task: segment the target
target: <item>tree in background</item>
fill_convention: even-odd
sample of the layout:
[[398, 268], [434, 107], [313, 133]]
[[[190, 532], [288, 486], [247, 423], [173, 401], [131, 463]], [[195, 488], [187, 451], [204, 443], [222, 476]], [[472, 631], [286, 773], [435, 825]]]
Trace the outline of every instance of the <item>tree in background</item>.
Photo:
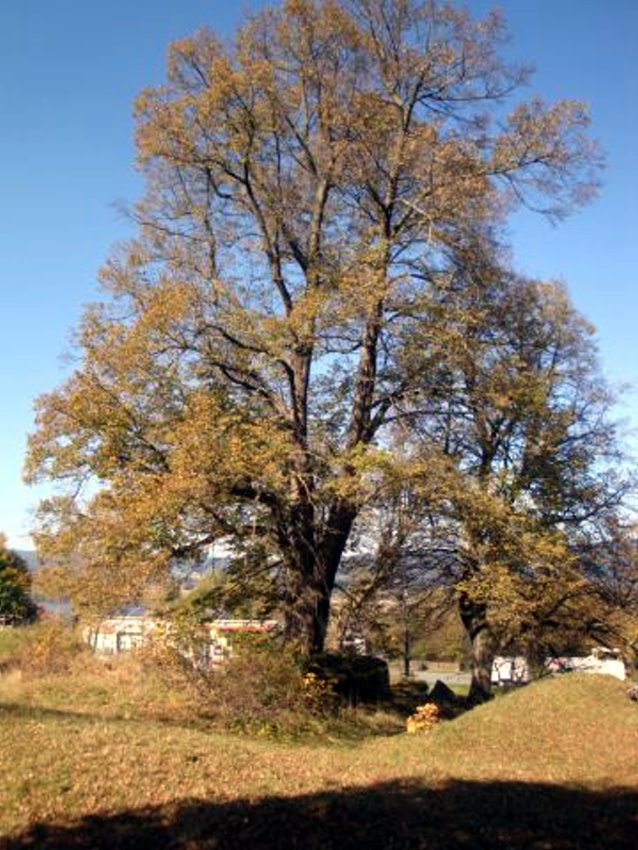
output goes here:
[[441, 292], [442, 342], [445, 352], [433, 352], [415, 335], [412, 341], [414, 363], [434, 358], [437, 369], [424, 367], [425, 382], [421, 404], [406, 412], [401, 425], [419, 460], [440, 454], [447, 462], [438, 481], [445, 489], [438, 501], [440, 535], [431, 542], [442, 553], [424, 562], [439, 564], [439, 581], [453, 588], [473, 650], [472, 698], [479, 701], [489, 694], [492, 659], [498, 648], [512, 644], [541, 647], [540, 635], [558, 631], [569, 620], [573, 636], [594, 633], [584, 612], [591, 602], [591, 589], [580, 555], [584, 541], [596, 536], [596, 529], [614, 517], [630, 485], [616, 470], [620, 460], [619, 439], [609, 413], [613, 397], [598, 371], [592, 328], [576, 313], [561, 285], [510, 278], [490, 262], [476, 263], [476, 252], [470, 263], [459, 263], [458, 273]]
[[[78, 333], [79, 366], [64, 385], [39, 399], [37, 429], [30, 442], [27, 476], [68, 482], [71, 494], [43, 504], [38, 542], [43, 552], [62, 563], [73, 553], [81, 565], [84, 595], [130, 601], [167, 571], [172, 558], [195, 552], [220, 537], [231, 539], [239, 564], [266, 574], [285, 617], [287, 635], [312, 653], [324, 645], [332, 593], [344, 551], [362, 509], [380, 502], [406, 470], [406, 460], [392, 449], [392, 432], [426, 400], [448, 354], [447, 281], [457, 280], [460, 257], [477, 269], [477, 255], [498, 252], [497, 236], [507, 211], [522, 203], [557, 218], [589, 197], [596, 182], [597, 152], [587, 136], [588, 119], [582, 104], [567, 100], [546, 107], [538, 98], [517, 104], [507, 115], [502, 104], [526, 80], [526, 72], [503, 63], [498, 54], [505, 30], [497, 13], [477, 22], [450, 4], [417, 0], [288, 0], [249, 19], [228, 48], [206, 30], [171, 46], [166, 84], [144, 91], [136, 103], [138, 162], [147, 182], [146, 194], [134, 210], [139, 234], [111, 258], [101, 273], [108, 299], [87, 309]], [[486, 532], [471, 525], [469, 503], [455, 508], [465, 534], [474, 535], [472, 557], [486, 558]], [[486, 491], [478, 474], [470, 477], [477, 504]], [[470, 301], [464, 325], [473, 326]]]
[[394, 488], [384, 487], [383, 501], [359, 515], [353, 539], [354, 549], [345, 559], [336, 587], [335, 616], [341, 642], [351, 636], [362, 637], [374, 651], [401, 658], [404, 676], [410, 676], [415, 644], [422, 645], [424, 636], [438, 629], [447, 618], [453, 602], [451, 593], [432, 563], [433, 551], [432, 540], [436, 533], [432, 511], [435, 504], [434, 493], [424, 488], [424, 483], [435, 483], [431, 469], [425, 476], [423, 466], [417, 462], [406, 465]]
[[586, 586], [589, 602], [588, 616], [593, 628], [599, 636], [602, 644], [618, 646], [634, 669], [638, 668], [638, 530], [635, 523], [630, 522], [626, 516], [612, 515], [599, 527], [594, 529], [589, 538], [583, 539], [579, 554], [580, 563], [587, 582]]
[[36, 607], [30, 597], [31, 577], [27, 563], [19, 555], [7, 548], [5, 535], [0, 534], [0, 618], [11, 623], [21, 622], [31, 620], [35, 615]]

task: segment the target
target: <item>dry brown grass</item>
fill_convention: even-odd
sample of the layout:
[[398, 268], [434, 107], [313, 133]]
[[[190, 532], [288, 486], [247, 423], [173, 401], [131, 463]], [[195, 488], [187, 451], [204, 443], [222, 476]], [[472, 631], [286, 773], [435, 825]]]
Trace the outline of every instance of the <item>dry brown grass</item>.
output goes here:
[[638, 705], [625, 697], [625, 685], [605, 677], [575, 676], [535, 684], [439, 726], [425, 736], [379, 736], [353, 742], [340, 739], [287, 742], [218, 734], [196, 727], [180, 695], [162, 692], [161, 683], [141, 678], [133, 662], [65, 676], [28, 681], [14, 675], [0, 682], [0, 832], [2, 849], [92, 847], [171, 847], [194, 850], [253, 847], [539, 848], [630, 847], [638, 804]]

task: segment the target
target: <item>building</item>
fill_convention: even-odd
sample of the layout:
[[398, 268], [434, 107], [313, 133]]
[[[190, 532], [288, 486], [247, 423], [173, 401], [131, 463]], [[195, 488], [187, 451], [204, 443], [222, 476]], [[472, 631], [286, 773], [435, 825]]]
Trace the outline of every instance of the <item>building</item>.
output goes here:
[[[156, 619], [143, 615], [127, 615], [103, 620], [96, 626], [87, 626], [83, 632], [83, 639], [100, 655], [116, 655], [140, 647], [163, 634], [170, 635], [171, 627], [170, 621]], [[207, 666], [218, 664], [231, 655], [233, 636], [240, 634], [267, 634], [276, 632], [280, 626], [275, 620], [231, 619], [215, 619], [217, 620], [201, 624], [195, 637], [198, 647], [188, 652], [191, 657], [196, 653], [198, 662]]]
[[[619, 650], [597, 647], [587, 656], [565, 656], [546, 658], [544, 664], [545, 671], [551, 676], [573, 671], [604, 674], [609, 675], [624, 681], [626, 677], [625, 665]], [[531, 680], [531, 674], [528, 662], [523, 656], [496, 656], [493, 662], [491, 674], [491, 682], [495, 685], [517, 685], [526, 683]]]

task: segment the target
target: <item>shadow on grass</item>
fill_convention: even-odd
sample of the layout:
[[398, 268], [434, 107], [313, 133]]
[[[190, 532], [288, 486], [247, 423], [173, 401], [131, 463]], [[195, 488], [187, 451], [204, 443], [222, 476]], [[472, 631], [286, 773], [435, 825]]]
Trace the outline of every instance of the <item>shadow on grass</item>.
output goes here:
[[[23, 702], [0, 702], [0, 721], [4, 715], [27, 720], [69, 720], [85, 724], [106, 723], [147, 726], [150, 722], [166, 727], [210, 734], [234, 735], [241, 739], [251, 735], [239, 727], [232, 730], [214, 715], [196, 714], [187, 719], [183, 719], [154, 715], [150, 717], [132, 713], [123, 714], [94, 711], [76, 711], [71, 709], [27, 704]], [[346, 712], [343, 716], [336, 718], [329, 716], [329, 738], [345, 745], [355, 745], [373, 737], [389, 737], [405, 731], [402, 715], [392, 706], [388, 706], [396, 716], [390, 721], [380, 724], [373, 724], [367, 720], [363, 710], [360, 715], [350, 715]], [[274, 726], [270, 733], [273, 740], [316, 742], [325, 743], [326, 728], [319, 724], [315, 723], [308, 726], [277, 731]], [[406, 711], [405, 716], [412, 712]]]
[[67, 718], [91, 721], [90, 720], [100, 719], [97, 714], [75, 711], [67, 709], [57, 709], [57, 708], [26, 704], [21, 702], [8, 702], [0, 701], [0, 716], [5, 715], [13, 716], [29, 720], [37, 720], [49, 718], [54, 718], [58, 719]]
[[[21, 702], [0, 702], [0, 717], [4, 714], [30, 720], [43, 720], [48, 718], [59, 719], [67, 719], [91, 722], [105, 722], [148, 723], [149, 718], [106, 713], [101, 713], [97, 711], [77, 711], [70, 709], [28, 704]], [[155, 722], [178, 726], [184, 726], [188, 725], [166, 718], [153, 718]]]
[[417, 706], [427, 701], [429, 689], [425, 682], [407, 679], [403, 679], [391, 686], [391, 696], [388, 705], [404, 717], [406, 717], [413, 713]]
[[391, 686], [391, 697], [386, 707], [404, 719], [413, 714], [417, 707], [430, 701], [436, 702], [446, 719], [453, 719], [471, 709], [468, 699], [450, 689], [451, 699], [442, 699], [436, 696], [436, 690], [434, 686], [430, 687], [425, 681], [405, 679]]
[[88, 724], [101, 723], [113, 723], [147, 725], [150, 721], [168, 727], [191, 730], [211, 731], [211, 724], [201, 717], [186, 721], [174, 718], [158, 716], [148, 717], [140, 715], [93, 711], [78, 711], [66, 708], [59, 708], [37, 705], [30, 705], [23, 702], [6, 702], [0, 701], [0, 720], [2, 715], [13, 716], [28, 720], [70, 720]]
[[624, 789], [602, 793], [537, 784], [500, 782], [482, 783], [453, 781], [435, 789], [412, 783], [390, 783], [289, 798], [278, 797], [228, 802], [182, 801], [174, 805], [91, 815], [70, 823], [36, 823], [23, 833], [0, 841], [0, 850], [172, 850], [284, 850], [288, 848], [382, 850], [540, 850], [552, 848], [563, 850], [622, 850], [634, 848], [638, 827], [638, 794]]

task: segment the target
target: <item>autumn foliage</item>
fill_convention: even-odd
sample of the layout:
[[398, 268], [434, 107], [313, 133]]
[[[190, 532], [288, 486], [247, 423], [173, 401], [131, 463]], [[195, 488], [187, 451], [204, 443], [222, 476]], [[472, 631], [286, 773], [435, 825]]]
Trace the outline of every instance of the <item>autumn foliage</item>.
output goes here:
[[287, 0], [250, 18], [227, 46], [205, 29], [170, 46], [166, 82], [141, 93], [136, 104], [138, 162], [147, 190], [133, 211], [138, 233], [109, 259], [100, 273], [106, 299], [88, 307], [77, 333], [80, 364], [64, 384], [38, 400], [37, 428], [30, 441], [28, 476], [69, 483], [69, 495], [42, 504], [38, 543], [67, 573], [69, 593], [96, 614], [142, 596], [166, 579], [173, 559], [195, 554], [220, 537], [232, 543], [237, 576], [255, 579], [285, 622], [285, 635], [309, 652], [323, 649], [334, 588], [348, 547], [365, 536], [366, 519], [409, 493], [410, 529], [400, 540], [413, 553], [418, 540], [425, 574], [438, 576], [457, 601], [475, 649], [478, 697], [486, 695], [485, 667], [495, 646], [491, 613], [507, 611], [522, 630], [541, 620], [539, 605], [571, 595], [579, 579], [566, 529], [612, 504], [608, 479], [601, 474], [610, 437], [604, 414], [610, 399], [597, 377], [591, 333], [559, 286], [520, 279], [505, 264], [501, 229], [508, 213], [522, 203], [557, 219], [592, 195], [600, 162], [582, 103], [512, 100], [528, 74], [499, 57], [505, 27], [497, 12], [478, 22], [451, 4], [413, 0]]

